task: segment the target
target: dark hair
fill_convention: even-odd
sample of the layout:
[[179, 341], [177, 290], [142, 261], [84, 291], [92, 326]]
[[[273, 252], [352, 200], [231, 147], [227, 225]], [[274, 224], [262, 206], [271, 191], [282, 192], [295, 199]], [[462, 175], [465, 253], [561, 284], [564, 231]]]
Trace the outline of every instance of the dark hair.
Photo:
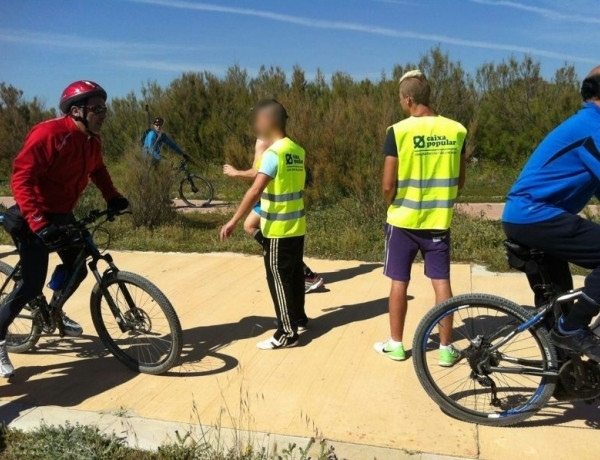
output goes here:
[[284, 131], [285, 131], [288, 115], [286, 110], [280, 102], [273, 98], [269, 99], [264, 99], [258, 102], [252, 109], [253, 113], [258, 113], [260, 111], [266, 110], [274, 121], [278, 122], [278, 127]]
[[580, 92], [582, 97], [584, 101], [587, 101], [596, 99], [600, 99], [600, 74], [595, 74], [597, 75], [592, 75], [585, 78], [582, 83]]

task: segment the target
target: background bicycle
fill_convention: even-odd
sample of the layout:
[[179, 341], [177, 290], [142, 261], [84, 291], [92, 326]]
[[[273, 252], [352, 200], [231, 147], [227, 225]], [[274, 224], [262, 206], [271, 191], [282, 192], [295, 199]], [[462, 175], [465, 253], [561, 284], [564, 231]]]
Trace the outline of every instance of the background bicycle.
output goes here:
[[[89, 215], [70, 227], [66, 238], [50, 250], [55, 251], [69, 246], [81, 248], [74, 267], [82, 267], [86, 262], [96, 281], [90, 297], [90, 310], [94, 326], [103, 344], [119, 361], [136, 371], [152, 374], [164, 373], [177, 363], [182, 349], [182, 330], [177, 314], [167, 297], [150, 281], [136, 274], [119, 270], [110, 254], [101, 252], [94, 241], [94, 234], [106, 223], [122, 213], [108, 211], [91, 211]], [[7, 347], [10, 352], [21, 353], [32, 350], [42, 335], [56, 332], [63, 337], [62, 308], [74, 283], [77, 268], [60, 284], [60, 296], [49, 304], [43, 294], [29, 303], [8, 329]], [[0, 305], [20, 280], [20, 263], [13, 268], [0, 260]], [[102, 274], [98, 267], [99, 262], [103, 262], [108, 266]], [[101, 223], [89, 228], [101, 218]]]
[[214, 197], [214, 188], [211, 182], [206, 178], [197, 174], [190, 172], [188, 165], [194, 165], [193, 161], [188, 157], [186, 155], [181, 161], [177, 168], [184, 176], [179, 185], [179, 196], [189, 207], [205, 207], [210, 204]]

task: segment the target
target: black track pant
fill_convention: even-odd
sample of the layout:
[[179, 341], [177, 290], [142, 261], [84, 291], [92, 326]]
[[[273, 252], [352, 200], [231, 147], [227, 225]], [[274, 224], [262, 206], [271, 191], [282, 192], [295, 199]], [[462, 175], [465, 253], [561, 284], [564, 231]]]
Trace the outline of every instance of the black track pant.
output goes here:
[[571, 289], [573, 284], [568, 262], [593, 271], [585, 278], [584, 295], [569, 312], [565, 320], [565, 327], [572, 330], [587, 326], [600, 309], [600, 225], [575, 215], [566, 213], [549, 220], [532, 224], [517, 224], [503, 223], [506, 236], [527, 247], [542, 250], [551, 261], [548, 265], [553, 282], [563, 290]]
[[[17, 241], [17, 249], [20, 255], [21, 269], [21, 280], [16, 287], [9, 295], [0, 310], [0, 341], [5, 340], [8, 328], [27, 303], [34, 299], [42, 292], [48, 271], [49, 253], [47, 248], [40, 238], [31, 233], [29, 235]], [[74, 270], [74, 263], [79, 251], [78, 247], [57, 252], [69, 274]], [[64, 225], [74, 221], [73, 215], [60, 215], [50, 220], [59, 225]], [[71, 292], [73, 292], [86, 276], [87, 271], [84, 265], [78, 274], [75, 284]]]
[[298, 324], [307, 320], [304, 308], [305, 295], [304, 286], [303, 254], [304, 244], [304, 236], [299, 237], [279, 238], [273, 239], [265, 238], [264, 251], [264, 259], [268, 284], [275, 308], [279, 326], [274, 335], [275, 339], [285, 344], [289, 340], [296, 340]]

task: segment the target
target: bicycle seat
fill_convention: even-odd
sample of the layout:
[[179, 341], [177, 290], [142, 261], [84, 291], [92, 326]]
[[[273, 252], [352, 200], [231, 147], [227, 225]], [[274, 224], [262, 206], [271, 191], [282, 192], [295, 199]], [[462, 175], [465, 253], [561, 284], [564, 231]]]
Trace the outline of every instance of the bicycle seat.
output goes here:
[[544, 258], [544, 252], [540, 250], [527, 247], [513, 240], [508, 239], [503, 242], [506, 250], [507, 259], [509, 266], [530, 275], [539, 273], [540, 269], [540, 265]]

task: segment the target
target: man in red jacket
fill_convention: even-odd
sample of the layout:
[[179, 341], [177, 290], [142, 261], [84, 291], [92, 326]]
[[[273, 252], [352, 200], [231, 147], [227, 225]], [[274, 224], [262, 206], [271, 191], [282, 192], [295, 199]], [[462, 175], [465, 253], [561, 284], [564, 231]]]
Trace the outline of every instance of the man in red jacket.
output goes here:
[[[60, 241], [65, 235], [64, 227], [74, 222], [73, 210], [90, 179], [100, 190], [109, 207], [116, 210], [124, 210], [130, 204], [115, 188], [103, 161], [99, 133], [106, 118], [106, 106], [107, 92], [99, 85], [90, 81], [77, 81], [68, 86], [61, 95], [60, 108], [65, 116], [37, 124], [28, 134], [24, 146], [15, 159], [12, 180], [12, 187], [16, 205], [5, 213], [4, 227], [14, 237], [20, 257], [22, 280], [8, 297], [0, 310], [0, 377], [9, 377], [15, 372], [6, 352], [6, 338], [8, 327], [26, 304], [42, 292], [47, 273], [49, 254], [48, 246]], [[58, 252], [67, 272], [73, 271], [78, 249], [66, 249]], [[63, 318], [65, 334], [69, 336], [81, 336], [82, 327], [64, 314]], [[86, 276], [86, 270], [84, 266], [77, 275], [77, 287]]]

